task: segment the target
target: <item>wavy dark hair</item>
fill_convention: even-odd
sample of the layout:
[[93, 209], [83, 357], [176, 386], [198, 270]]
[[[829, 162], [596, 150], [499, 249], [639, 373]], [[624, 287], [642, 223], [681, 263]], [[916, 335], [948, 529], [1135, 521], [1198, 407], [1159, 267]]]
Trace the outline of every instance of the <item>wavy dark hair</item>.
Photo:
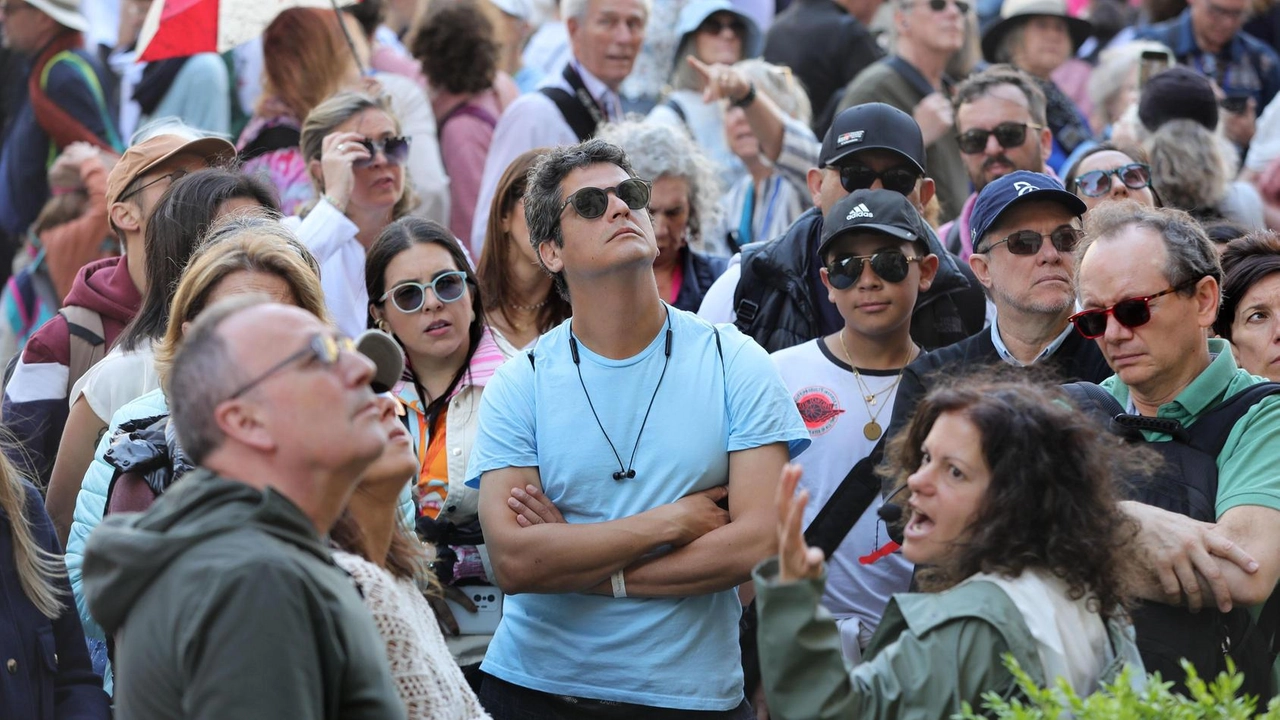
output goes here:
[[1222, 338], [1231, 340], [1236, 311], [1245, 295], [1256, 283], [1280, 271], [1280, 235], [1271, 231], [1264, 231], [1249, 234], [1229, 242], [1221, 258], [1223, 270], [1222, 300], [1213, 329]]
[[193, 253], [202, 243], [206, 233], [218, 218], [218, 210], [227, 200], [242, 199], [252, 200], [265, 209], [268, 216], [279, 217], [279, 206], [273, 189], [261, 180], [232, 169], [208, 168], [191, 173], [179, 179], [161, 197], [147, 223], [144, 240], [147, 287], [139, 312], [122, 332], [118, 343], [124, 351], [133, 351], [149, 340], [158, 340], [164, 336], [169, 320], [170, 307], [179, 282]]
[[925, 438], [942, 413], [960, 413], [980, 430], [982, 454], [992, 474], [986, 494], [967, 535], [942, 565], [920, 569], [918, 577], [923, 590], [942, 591], [979, 572], [1017, 577], [1026, 569], [1041, 568], [1066, 582], [1071, 599], [1091, 596], [1092, 607], [1105, 615], [1130, 607], [1132, 569], [1128, 545], [1137, 532], [1137, 525], [1119, 509], [1117, 489], [1126, 482], [1149, 474], [1157, 466], [1154, 454], [1144, 448], [1125, 445], [1067, 402], [1065, 393], [1055, 387], [1014, 380], [993, 381], [982, 377], [958, 380], [933, 391], [920, 403], [909, 425], [887, 446], [885, 474], [900, 488], [920, 466]]
[[[547, 152], [547, 148], [537, 148], [518, 155], [505, 170], [498, 183], [489, 212], [485, 239], [478, 265], [477, 274], [487, 310], [491, 314], [496, 312], [511, 326], [511, 321], [505, 312], [512, 293], [509, 267], [516, 252], [512, 246], [515, 241], [503, 228], [503, 220], [509, 216], [525, 193], [529, 171], [540, 157]], [[540, 335], [571, 316], [571, 306], [551, 283], [537, 316], [537, 328]]]
[[[427, 419], [429, 432], [434, 432], [436, 424], [451, 395], [468, 370], [486, 326], [482, 296], [478, 281], [465, 253], [452, 232], [437, 223], [414, 216], [406, 216], [388, 225], [379, 235], [367, 252], [365, 270], [366, 288], [369, 298], [368, 327], [377, 327], [372, 311], [373, 306], [379, 307], [385, 302], [379, 300], [386, 292], [386, 270], [393, 259], [416, 244], [433, 244], [444, 248], [450, 255], [456, 268], [464, 272], [470, 288], [474, 318], [469, 328], [469, 347], [464, 361], [453, 377], [447, 390], [426, 405], [424, 413]], [[406, 353], [406, 375], [410, 378], [421, 401], [427, 403], [428, 397], [409, 361]], [[397, 342], [404, 344], [397, 336]]]
[[442, 5], [431, 11], [420, 26], [412, 47], [413, 56], [419, 60], [424, 74], [434, 86], [458, 95], [479, 93], [492, 88], [498, 67], [499, 45], [495, 39], [495, 29], [487, 16], [474, 0], [464, 0]]

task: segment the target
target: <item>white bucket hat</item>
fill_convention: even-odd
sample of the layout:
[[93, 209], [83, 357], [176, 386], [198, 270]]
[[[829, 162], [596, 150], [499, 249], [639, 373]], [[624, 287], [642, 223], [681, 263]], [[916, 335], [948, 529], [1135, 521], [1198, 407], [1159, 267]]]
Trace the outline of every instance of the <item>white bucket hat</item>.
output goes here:
[[61, 25], [76, 31], [85, 32], [89, 31], [89, 22], [80, 9], [80, 4], [78, 0], [24, 0], [26, 4], [47, 15]]

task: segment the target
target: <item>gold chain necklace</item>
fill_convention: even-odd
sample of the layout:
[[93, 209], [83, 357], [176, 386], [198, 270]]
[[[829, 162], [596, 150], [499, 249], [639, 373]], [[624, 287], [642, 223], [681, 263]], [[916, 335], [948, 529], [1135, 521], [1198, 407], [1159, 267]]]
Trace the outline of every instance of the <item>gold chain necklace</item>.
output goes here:
[[865, 438], [871, 441], [877, 441], [883, 433], [883, 429], [877, 422], [878, 416], [884, 411], [884, 406], [880, 406], [873, 413], [872, 408], [878, 405], [878, 396], [894, 391], [901, 381], [906, 365], [910, 363], [917, 348], [913, 343], [904, 362], [899, 369], [896, 379], [888, 387], [873, 393], [863, 381], [856, 365], [845, 343], [845, 328], [839, 331], [839, 341], [860, 390], [867, 413], [870, 419], [864, 426], [863, 430]]

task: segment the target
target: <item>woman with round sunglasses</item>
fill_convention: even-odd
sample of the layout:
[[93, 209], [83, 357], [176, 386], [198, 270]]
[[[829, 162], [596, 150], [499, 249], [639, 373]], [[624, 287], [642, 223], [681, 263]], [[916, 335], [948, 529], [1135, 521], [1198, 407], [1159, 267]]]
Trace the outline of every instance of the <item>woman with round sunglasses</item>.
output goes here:
[[1100, 143], [1082, 153], [1065, 176], [1065, 186], [1072, 191], [1091, 209], [1104, 202], [1115, 200], [1131, 199], [1149, 207], [1159, 207], [1161, 203], [1151, 183], [1151, 171], [1141, 150], [1123, 150], [1109, 143]]
[[[478, 519], [478, 492], [464, 485], [483, 389], [495, 371], [515, 350], [497, 338], [486, 325], [479, 285], [463, 249], [447, 228], [411, 215], [389, 225], [369, 249], [365, 269], [365, 285], [369, 297], [367, 323], [392, 335], [404, 350], [406, 360], [403, 380], [393, 391], [408, 411], [405, 420], [418, 463], [414, 481], [418, 501], [417, 524], [421, 537], [437, 546], [437, 570], [445, 584], [492, 585]], [[480, 662], [492, 633], [451, 637], [448, 645], [463, 666]]]
[[694, 0], [681, 8], [677, 30], [680, 37], [669, 82], [671, 89], [666, 96], [649, 114], [649, 119], [687, 132], [715, 165], [722, 183], [727, 186], [738, 179], [744, 172], [743, 166], [727, 144], [724, 132], [727, 104], [716, 100], [709, 100], [704, 93], [707, 80], [704, 74], [691, 64], [694, 60], [705, 65], [730, 65], [759, 55], [763, 45], [763, 35], [753, 19], [738, 9], [728, 0]]
[[[709, 287], [727, 268], [727, 258], [710, 256], [703, 252], [705, 245], [703, 232], [718, 225], [720, 187], [712, 165], [688, 136], [674, 127], [647, 121], [631, 121], [608, 125], [600, 131], [599, 137], [623, 149], [632, 160], [634, 170], [641, 177], [652, 178], [643, 207], [647, 206], [652, 219], [659, 252], [654, 261], [654, 270], [661, 299], [680, 309], [696, 313]], [[638, 190], [645, 183], [637, 181], [634, 185]]]
[[979, 708], [986, 692], [1009, 698], [1020, 692], [1002, 657], [1010, 654], [1038, 686], [1066, 685], [1084, 697], [1131, 665], [1135, 691], [1145, 685], [1143, 666], [1126, 615], [1132, 559], [1126, 547], [1137, 526], [1119, 510], [1116, 493], [1122, 478], [1140, 476], [1150, 469], [1149, 455], [1107, 440], [1095, 422], [1066, 403], [1063, 392], [1026, 381], [993, 383], [972, 379], [935, 390], [921, 403], [906, 429], [888, 444], [886, 476], [893, 484], [901, 515], [902, 555], [917, 566], [916, 581], [923, 592], [894, 595], [860, 663], [850, 668], [844, 662], [835, 621], [818, 607], [827, 576], [822, 551], [805, 544], [802, 520], [810, 494], [796, 491], [802, 468], [788, 465], [777, 488], [779, 556], [759, 564], [754, 573], [759, 605], [759, 642], [764, 682], [771, 709], [784, 718], [944, 718], [959, 712], [963, 702]]
[[302, 151], [319, 198], [301, 217], [291, 217], [285, 221], [317, 258], [322, 268], [322, 281], [329, 310], [341, 332], [353, 338], [366, 328], [365, 252], [388, 224], [407, 214], [415, 202], [405, 168], [410, 140], [401, 134], [399, 122], [386, 103], [367, 94], [343, 91], [320, 103], [307, 117], [302, 130]]
[[1238, 364], [1250, 373], [1274, 381], [1280, 381], [1280, 237], [1272, 230], [1248, 235], [1230, 242], [1221, 256], [1224, 277], [1223, 282], [1222, 301], [1214, 328], [1219, 337], [1229, 341]]
[[554, 287], [551, 278], [541, 268], [531, 242], [523, 202], [528, 172], [547, 150], [538, 148], [521, 154], [507, 167], [498, 183], [489, 212], [486, 236], [476, 272], [483, 301], [485, 315], [494, 333], [516, 348], [527, 348], [541, 335], [571, 315], [569, 303]]

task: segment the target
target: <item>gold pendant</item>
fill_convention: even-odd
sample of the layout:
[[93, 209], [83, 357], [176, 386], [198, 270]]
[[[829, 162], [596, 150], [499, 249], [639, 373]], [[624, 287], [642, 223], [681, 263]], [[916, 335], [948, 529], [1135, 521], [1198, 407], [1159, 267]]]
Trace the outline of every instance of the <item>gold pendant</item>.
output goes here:
[[874, 419], [864, 425], [864, 435], [868, 440], [875, 441], [881, 437], [882, 433], [882, 428]]
[[864, 396], [864, 400], [868, 405], [875, 406], [877, 402], [877, 399], [875, 395], [868, 395]]

